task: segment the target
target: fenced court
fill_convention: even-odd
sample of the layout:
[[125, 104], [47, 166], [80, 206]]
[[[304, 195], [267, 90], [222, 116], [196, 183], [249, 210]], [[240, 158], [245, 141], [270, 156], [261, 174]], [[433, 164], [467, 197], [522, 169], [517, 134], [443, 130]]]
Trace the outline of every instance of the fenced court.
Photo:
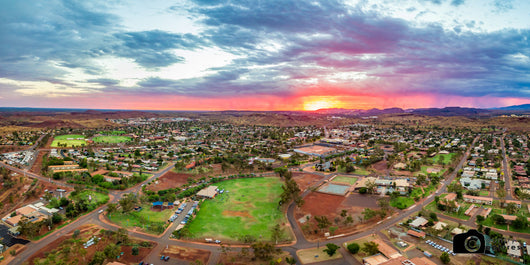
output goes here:
[[323, 185], [318, 189], [319, 192], [326, 193], [330, 194], [337, 195], [345, 196], [351, 187], [348, 185], [342, 185], [331, 183], [327, 183]]

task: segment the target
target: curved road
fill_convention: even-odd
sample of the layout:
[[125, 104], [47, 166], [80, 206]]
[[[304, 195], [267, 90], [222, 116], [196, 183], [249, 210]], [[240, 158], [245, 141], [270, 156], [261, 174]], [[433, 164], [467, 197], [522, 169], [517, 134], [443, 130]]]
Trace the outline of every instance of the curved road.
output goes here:
[[[102, 209], [105, 210], [106, 206], [104, 205], [92, 212], [84, 215], [68, 225], [52, 233], [46, 237], [38, 241], [29, 243], [26, 250], [19, 254], [8, 264], [20, 264], [47, 245], [54, 241], [59, 237], [71, 232], [83, 225], [90, 224], [95, 224], [109, 230], [117, 230], [118, 227], [100, 219], [106, 218], [97, 212]], [[170, 239], [170, 235], [177, 223], [175, 222], [160, 236], [151, 235], [129, 231], [129, 235], [143, 240], [156, 241], [158, 244], [145, 259], [146, 262], [157, 264], [161, 263], [158, 257], [160, 252], [168, 245], [173, 245], [196, 248], [210, 251], [212, 254], [209, 260], [208, 264], [217, 264], [220, 254], [220, 249], [218, 245], [214, 244], [208, 244]], [[413, 206], [394, 215], [390, 218], [385, 219], [377, 225], [366, 231], [359, 233], [329, 240], [323, 240], [319, 244], [323, 246], [327, 243], [334, 243], [340, 245], [345, 242], [358, 239], [375, 233], [380, 230], [394, 225], [403, 219], [415, 213], [434, 200], [434, 194], [429, 196]], [[294, 217], [295, 204], [291, 203], [287, 209], [287, 218], [292, 228], [293, 233], [296, 239], [295, 243], [291, 245], [280, 247], [285, 251], [289, 252], [295, 258], [297, 250], [316, 247], [317, 243], [308, 241], [304, 236]], [[464, 155], [458, 165], [448, 178], [440, 183], [443, 185], [436, 191], [436, 195], [440, 194], [446, 191], [447, 185], [451, 183], [456, 176], [456, 172], [461, 169], [469, 154], [469, 151], [478, 138], [477, 136]], [[129, 189], [122, 191], [113, 191], [108, 194], [112, 196], [110, 202], [117, 202], [123, 194], [139, 192], [141, 189], [141, 183]], [[338, 250], [343, 254], [344, 258], [330, 262], [325, 264], [359, 264], [343, 247]], [[164, 174], [173, 168], [173, 164], [156, 173], [151, 177], [142, 183], [146, 183]], [[26, 173], [28, 176], [36, 178], [42, 181], [50, 181], [48, 179], [33, 173]], [[24, 173], [23, 170], [0, 163], [0, 165], [20, 173]], [[530, 239], [530, 235], [524, 235], [503, 231], [504, 234], [511, 234]], [[321, 182], [331, 178], [334, 174], [323, 174], [325, 177]], [[53, 182], [58, 185], [70, 186], [66, 184], [58, 182]], [[306, 190], [302, 195], [304, 198], [310, 191]], [[232, 247], [233, 250], [239, 250], [241, 247]]]

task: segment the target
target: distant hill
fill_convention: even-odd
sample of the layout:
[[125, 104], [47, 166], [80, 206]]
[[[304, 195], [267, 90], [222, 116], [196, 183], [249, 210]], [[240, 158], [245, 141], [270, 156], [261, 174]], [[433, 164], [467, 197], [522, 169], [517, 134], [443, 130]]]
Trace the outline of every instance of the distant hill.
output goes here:
[[492, 110], [497, 110], [514, 111], [530, 111], [530, 104], [524, 104], [520, 105], [516, 105], [503, 107], [497, 108], [492, 108]]
[[451, 107], [447, 107], [443, 108], [434, 108], [416, 109], [412, 109], [411, 113], [419, 115], [434, 116], [477, 116], [486, 115], [491, 113], [491, 111], [486, 109], [471, 108]]
[[396, 108], [380, 109], [375, 108], [367, 110], [357, 109], [348, 109], [336, 108], [333, 108], [329, 109], [321, 109], [314, 111], [319, 114], [335, 115], [339, 115], [362, 116], [375, 116], [385, 114], [395, 114], [402, 113], [406, 112], [404, 110], [400, 108]]

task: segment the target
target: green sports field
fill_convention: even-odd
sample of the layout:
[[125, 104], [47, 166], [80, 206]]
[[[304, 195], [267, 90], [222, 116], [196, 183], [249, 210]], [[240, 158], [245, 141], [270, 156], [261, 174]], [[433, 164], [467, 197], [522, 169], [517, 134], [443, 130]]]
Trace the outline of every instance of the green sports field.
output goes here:
[[346, 183], [350, 185], [353, 185], [357, 180], [358, 179], [354, 177], [342, 176], [335, 176], [337, 177], [333, 178], [332, 182], [342, 183]]
[[[72, 135], [62, 135], [54, 137], [54, 139], [51, 145], [51, 147], [57, 147], [62, 146], [71, 147], [75, 147], [79, 146], [86, 145], [86, 141], [83, 139], [86, 138], [82, 135], [70, 134]], [[82, 140], [78, 140], [78, 138], [83, 138]]]
[[[259, 178], [237, 179], [224, 181], [216, 184], [220, 189], [225, 189], [225, 193], [217, 195], [214, 199], [204, 201], [201, 206], [199, 212], [196, 217], [189, 225], [189, 231], [192, 238], [203, 240], [205, 238], [211, 238], [232, 241], [232, 242], [239, 241], [241, 237], [248, 235], [252, 236], [258, 240], [262, 239], [266, 240], [270, 240], [272, 227], [286, 222], [285, 218], [281, 211], [277, 209], [280, 194], [282, 193], [282, 183], [279, 178], [269, 177], [267, 178]], [[289, 233], [285, 232], [284, 235], [285, 239], [290, 239]]]
[[94, 137], [92, 140], [97, 143], [109, 143], [113, 144], [116, 143], [120, 143], [127, 142], [132, 140], [131, 137], [125, 136], [96, 136], [98, 137]]

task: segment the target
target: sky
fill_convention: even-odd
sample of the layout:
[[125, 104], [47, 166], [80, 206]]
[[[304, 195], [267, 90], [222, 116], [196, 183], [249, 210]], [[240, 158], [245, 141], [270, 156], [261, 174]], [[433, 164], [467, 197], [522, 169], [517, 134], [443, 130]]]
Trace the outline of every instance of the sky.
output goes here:
[[530, 103], [530, 0], [324, 0], [218, 0], [153, 0], [149, 1], [95, 0], [88, 1], [62, 0], [28, 0], [22, 1], [0, 0], [0, 107], [30, 107], [161, 110], [311, 110], [323, 108], [363, 109], [396, 107], [417, 108], [454, 106], [487, 108]]

